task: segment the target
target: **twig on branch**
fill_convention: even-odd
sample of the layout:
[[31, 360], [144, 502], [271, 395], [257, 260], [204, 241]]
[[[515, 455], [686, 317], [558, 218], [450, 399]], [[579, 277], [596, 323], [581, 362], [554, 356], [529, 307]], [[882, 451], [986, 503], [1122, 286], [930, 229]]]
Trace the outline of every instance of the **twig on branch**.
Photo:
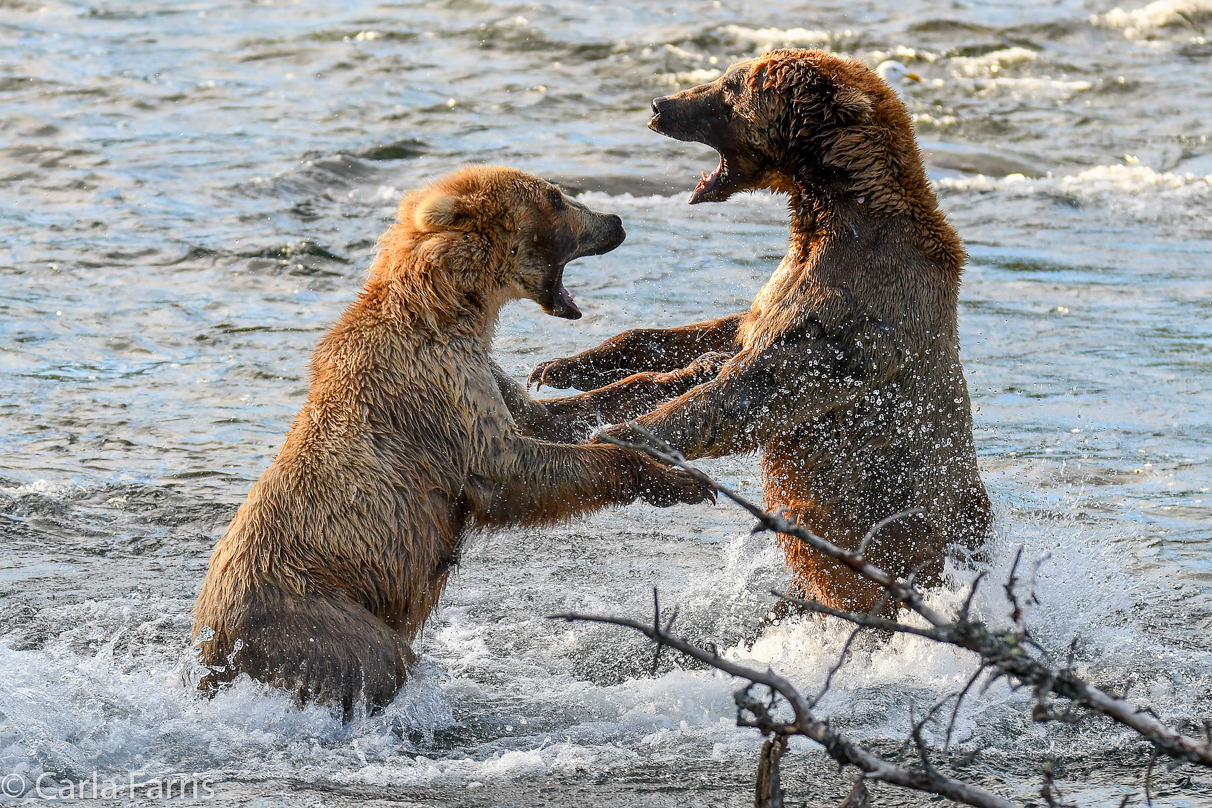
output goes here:
[[855, 782], [849, 794], [846, 798], [839, 806], [839, 808], [870, 808], [871, 804], [868, 792], [863, 778], [859, 778]]
[[924, 508], [916, 507], [892, 515], [884, 518], [871, 527], [864, 536], [855, 554], [859, 556], [864, 555], [870, 543], [874, 538], [882, 529], [903, 519], [916, 515], [921, 515], [925, 513]]
[[1040, 793], [1049, 808], [1077, 808], [1073, 804], [1065, 802], [1063, 796], [1054, 783], [1055, 759], [1050, 757], [1043, 766], [1043, 783]]
[[1012, 607], [1011, 619], [1017, 627], [1023, 626], [1023, 610], [1017, 599], [1017, 569], [1022, 557], [1023, 548], [1021, 545], [1017, 550], [1006, 581], [1003, 586], [1007, 599]]
[[1158, 757], [1158, 753], [1155, 748], [1146, 767], [1144, 782], [1144, 789], [1146, 800], [1146, 805], [1151, 808], [1152, 804], [1151, 791], [1151, 787], [1152, 773]]
[[861, 624], [851, 632], [839, 655], [837, 662], [830, 668], [818, 693], [810, 701], [810, 706], [815, 708], [829, 691], [833, 678], [845, 664], [848, 658], [851, 647], [864, 628]]
[[775, 590], [769, 590], [773, 595], [812, 612], [838, 617], [861, 627], [871, 628], [892, 633], [905, 633], [941, 642], [947, 642], [937, 630], [911, 626], [868, 613], [851, 612], [834, 608], [815, 600], [806, 600]]
[[787, 747], [787, 735], [779, 733], [763, 743], [757, 776], [755, 802], [756, 808], [784, 808], [784, 793], [781, 786], [780, 761]]
[[944, 753], [950, 746], [955, 725], [963, 700], [974, 685], [985, 672], [985, 668], [981, 666], [977, 670], [970, 678], [962, 689], [958, 692], [950, 720], [949, 720], [944, 742]]
[[[653, 592], [654, 627], [659, 629], [659, 623], [660, 609], [658, 592], [654, 587]], [[658, 643], [655, 650], [653, 660], [651, 666], [651, 675], [655, 676], [658, 670], [660, 657], [664, 646]], [[672, 626], [678, 615], [678, 607], [675, 606], [664, 628], [664, 632], [668, 633]]]

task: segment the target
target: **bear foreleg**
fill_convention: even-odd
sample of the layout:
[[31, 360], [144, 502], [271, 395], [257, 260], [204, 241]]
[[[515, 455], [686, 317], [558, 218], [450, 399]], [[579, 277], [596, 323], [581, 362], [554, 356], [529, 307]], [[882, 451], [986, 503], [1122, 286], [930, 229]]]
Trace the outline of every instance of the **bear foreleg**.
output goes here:
[[530, 374], [528, 383], [537, 387], [547, 386], [557, 389], [593, 390], [613, 383], [639, 372], [666, 373], [683, 368], [705, 354], [717, 352], [734, 355], [739, 349], [738, 330], [742, 315], [731, 316], [669, 329], [636, 329], [624, 332], [594, 348], [571, 357], [541, 362]]
[[711, 353], [700, 357], [684, 368], [664, 373], [645, 372], [636, 374], [602, 388], [573, 396], [539, 400], [552, 418], [559, 422], [581, 427], [575, 438], [583, 440], [596, 428], [605, 424], [618, 423], [632, 419], [650, 411], [660, 404], [712, 380], [717, 376], [721, 367], [731, 356], [719, 353]]
[[681, 503], [692, 504], [716, 498], [714, 488], [698, 481], [681, 471], [663, 466], [640, 452], [616, 446], [580, 446], [552, 443], [519, 437], [509, 453], [511, 459], [491, 471], [489, 476], [473, 476], [465, 488], [465, 493], [481, 524], [497, 526], [551, 524], [605, 507], [626, 504], [638, 498], [660, 507]]

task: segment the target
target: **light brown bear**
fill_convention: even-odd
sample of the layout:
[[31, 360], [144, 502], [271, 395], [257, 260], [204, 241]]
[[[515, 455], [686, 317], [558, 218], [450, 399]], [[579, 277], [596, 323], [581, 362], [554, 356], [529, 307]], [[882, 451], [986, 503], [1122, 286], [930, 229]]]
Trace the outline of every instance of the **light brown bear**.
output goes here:
[[347, 714], [362, 699], [372, 708], [392, 700], [414, 656], [409, 645], [434, 607], [468, 534], [480, 527], [547, 524], [640, 497], [657, 506], [712, 500], [711, 489], [638, 453], [613, 446], [572, 446], [522, 435], [508, 407], [529, 415], [529, 430], [542, 433], [542, 413], [489, 356], [500, 306], [513, 299], [530, 298], [551, 315], [572, 319], [581, 316], [561, 280], [567, 261], [614, 250], [625, 238], [619, 217], [595, 213], [541, 179], [507, 168], [477, 167], [464, 169], [402, 199], [396, 224], [383, 236], [364, 291], [321, 342], [313, 358], [311, 393], [272, 465], [257, 482], [215, 550], [195, 610], [193, 635], [207, 672], [200, 686], [206, 691], [243, 673], [293, 692], [299, 700], [340, 704]]
[[[924, 584], [939, 579], [948, 545], [975, 546], [991, 529], [991, 507], [977, 467], [970, 400], [960, 361], [956, 305], [966, 252], [937, 204], [922, 165], [909, 116], [895, 92], [863, 64], [819, 51], [779, 50], [731, 67], [719, 80], [654, 101], [650, 129], [676, 139], [704, 143], [719, 151], [719, 166], [694, 189], [690, 203], [724, 201], [737, 192], [767, 189], [790, 196], [790, 246], [787, 255], [747, 312], [681, 328], [628, 331], [585, 353], [538, 365], [530, 381], [559, 388], [604, 389], [543, 404], [553, 418], [618, 422], [641, 415], [637, 422], [691, 458], [763, 451], [766, 502], [844, 548], [856, 550], [867, 531], [887, 517], [919, 507], [924, 513], [886, 525], [869, 545], [868, 559], [899, 577], [916, 571]], [[800, 591], [835, 607], [866, 611], [878, 606], [883, 591], [793, 539], [780, 538]]]

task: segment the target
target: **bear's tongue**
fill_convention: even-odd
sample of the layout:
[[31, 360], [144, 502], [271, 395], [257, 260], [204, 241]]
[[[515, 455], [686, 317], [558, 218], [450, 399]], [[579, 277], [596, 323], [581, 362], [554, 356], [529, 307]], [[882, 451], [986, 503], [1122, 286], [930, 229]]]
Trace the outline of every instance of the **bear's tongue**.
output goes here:
[[563, 309], [573, 315], [570, 319], [580, 318], [581, 314], [579, 309], [575, 304], [573, 296], [567, 288], [561, 283], [557, 289], [557, 298]]
[[723, 155], [721, 154], [719, 163], [710, 175], [704, 172], [701, 178], [693, 192], [689, 202], [693, 204], [703, 201], [715, 191], [719, 185], [725, 171], [725, 167]]
[[571, 320], [577, 320], [583, 316], [574, 300], [573, 296], [563, 284], [564, 266], [552, 265], [553, 275], [549, 277], [547, 287], [541, 306], [544, 312], [549, 315]]

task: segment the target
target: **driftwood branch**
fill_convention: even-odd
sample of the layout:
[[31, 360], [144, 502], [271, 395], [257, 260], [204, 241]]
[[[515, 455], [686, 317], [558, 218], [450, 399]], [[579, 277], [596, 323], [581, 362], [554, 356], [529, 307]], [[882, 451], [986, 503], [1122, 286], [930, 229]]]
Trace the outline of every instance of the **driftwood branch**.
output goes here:
[[[662, 647], [666, 646], [751, 684], [737, 694], [738, 724], [756, 727], [771, 738], [763, 748], [757, 802], [759, 808], [784, 804], [777, 769], [789, 735], [801, 735], [818, 742], [838, 764], [859, 767], [864, 777], [939, 795], [973, 806], [1011, 806], [1004, 798], [941, 773], [933, 764], [921, 732], [948, 700], [955, 699], [943, 746], [949, 746], [956, 716], [965, 696], [984, 674], [989, 683], [1005, 677], [1013, 687], [1029, 687], [1036, 695], [1033, 719], [1075, 721], [1083, 711], [1105, 716], [1136, 732], [1153, 746], [1155, 755], [1212, 768], [1212, 739], [1186, 736], [1158, 719], [1154, 713], [1084, 681], [1072, 667], [1072, 648], [1063, 668], [1048, 663], [1026, 627], [1019, 576], [1022, 553], [1020, 548], [1004, 587], [1011, 609], [1011, 628], [997, 631], [971, 616], [971, 605], [984, 574], [978, 575], [955, 617], [944, 615], [927, 604], [911, 578], [901, 581], [868, 561], [863, 555], [872, 538], [884, 527], [922, 511], [915, 509], [880, 520], [865, 536], [856, 553], [848, 551], [776, 512], [769, 512], [688, 463], [683, 456], [634, 423], [630, 428], [642, 441], [624, 441], [602, 433], [600, 440], [644, 452], [663, 463], [681, 468], [751, 514], [758, 521], [754, 531], [770, 531], [793, 537], [883, 588], [887, 596], [926, 620], [927, 627], [911, 626], [870, 614], [851, 613], [818, 602], [772, 593], [807, 610], [847, 621], [857, 626], [820, 693], [808, 701], [787, 680], [772, 671], [753, 669], [699, 648], [669, 632], [672, 620], [662, 628], [657, 612], [651, 625], [623, 618], [573, 614], [555, 616], [560, 619], [608, 623], [636, 629]], [[963, 689], [933, 706], [920, 722], [911, 718], [910, 740], [918, 751], [919, 765], [911, 769], [895, 766], [837, 732], [812, 712], [847, 655], [856, 633], [865, 628], [913, 635], [976, 653], [980, 667]], [[1050, 805], [1064, 804], [1052, 781], [1051, 767], [1045, 767], [1043, 796]], [[795, 718], [782, 722], [773, 716], [774, 694], [786, 701]], [[1049, 696], [1069, 701], [1071, 708], [1059, 713], [1048, 704]], [[765, 686], [772, 696], [769, 705], [751, 694], [755, 686]]]
[[[939, 795], [979, 808], [1012, 808], [1014, 803], [982, 789], [938, 772], [904, 768], [890, 763], [831, 727], [828, 721], [814, 714], [808, 702], [788, 680], [769, 669], [763, 671], [741, 664], [700, 648], [684, 639], [668, 633], [659, 625], [659, 616], [650, 623], [627, 618], [568, 613], [553, 615], [551, 619], [604, 623], [632, 628], [654, 641], [735, 677], [747, 680], [750, 684], [737, 694], [739, 724], [758, 727], [765, 734], [778, 736], [801, 735], [818, 743], [839, 765], [856, 767], [862, 771], [865, 778]], [[792, 710], [793, 718], [790, 722], [782, 722], [773, 717], [769, 708], [749, 695], [754, 685], [765, 686], [785, 700]], [[777, 766], [776, 755], [763, 753], [763, 764], [768, 766], [771, 758]], [[771, 772], [766, 772], [764, 784], [769, 792]], [[766, 808], [776, 803], [758, 802], [759, 807]]]
[[780, 762], [788, 743], [786, 734], [776, 734], [763, 744], [756, 781], [756, 789], [755, 804], [761, 808], [784, 808], [784, 795], [781, 784]]
[[[891, 597], [924, 618], [935, 630], [916, 630], [911, 627], [892, 629], [960, 647], [978, 654], [983, 668], [1033, 688], [1074, 702], [1089, 710], [1108, 717], [1133, 730], [1151, 743], [1160, 754], [1179, 760], [1212, 767], [1212, 745], [1207, 740], [1188, 737], [1163, 723], [1151, 711], [1139, 709], [1133, 703], [1088, 684], [1069, 667], [1054, 668], [1041, 660], [1027, 647], [1034, 645], [1022, 623], [1023, 613], [1016, 587], [1021, 548], [1005, 587], [1013, 609], [1014, 629], [998, 632], [969, 616], [970, 599], [954, 620], [926, 605], [920, 592], [909, 582], [902, 582], [867, 561], [862, 555], [845, 550], [779, 514], [771, 514], [739, 494], [719, 484], [649, 432], [632, 423], [631, 429], [644, 439], [644, 443], [629, 443], [602, 434], [601, 439], [645, 452], [657, 460], [680, 468], [698, 479], [714, 485], [720, 493], [755, 516], [763, 529], [791, 536], [834, 559], [887, 590]], [[835, 610], [814, 601], [798, 601], [807, 608], [837, 616], [859, 625], [875, 618]], [[915, 513], [907, 510], [901, 517]]]

